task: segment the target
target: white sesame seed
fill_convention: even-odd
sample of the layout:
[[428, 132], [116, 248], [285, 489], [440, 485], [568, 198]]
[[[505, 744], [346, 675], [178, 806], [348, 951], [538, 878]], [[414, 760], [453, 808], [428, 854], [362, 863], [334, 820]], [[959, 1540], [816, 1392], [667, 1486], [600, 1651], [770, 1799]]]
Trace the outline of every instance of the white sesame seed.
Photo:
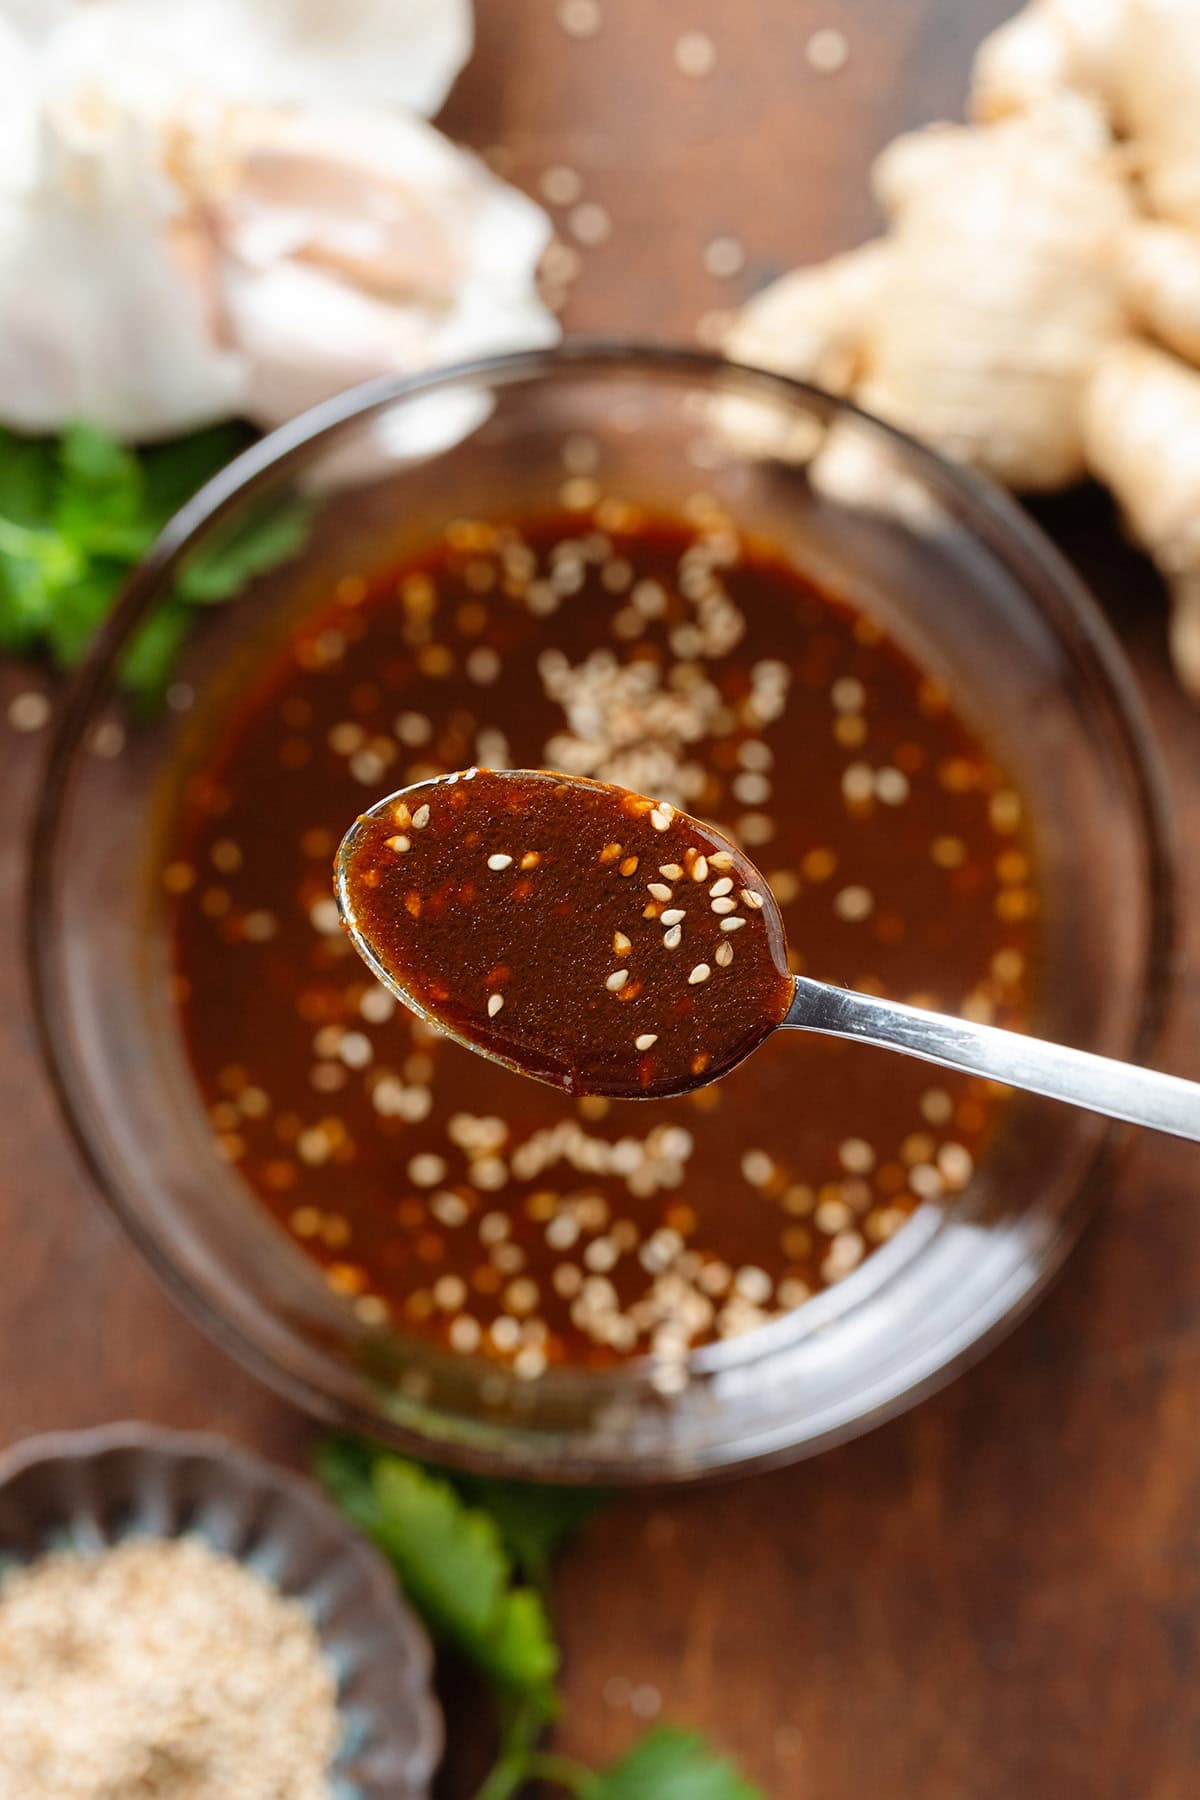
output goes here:
[[910, 787], [908, 779], [901, 770], [891, 767], [884, 767], [875, 774], [875, 792], [878, 799], [884, 804], [894, 806], [902, 805], [909, 795]]
[[711, 901], [711, 911], [717, 915], [733, 913], [736, 909], [737, 903], [733, 898], [723, 897]]
[[745, 252], [740, 242], [731, 235], [714, 238], [706, 247], [703, 254], [703, 263], [707, 274], [718, 279], [729, 278], [740, 272], [745, 263]]
[[352, 721], [344, 721], [333, 726], [328, 733], [328, 744], [336, 753], [349, 756], [365, 742], [366, 732], [360, 724]]
[[635, 1040], [635, 1047], [640, 1051], [644, 1051], [648, 1050], [658, 1041], [657, 1034], [651, 1033], [644, 1033], [637, 1036]]
[[[539, 178], [539, 190], [544, 200], [551, 205], [568, 206], [579, 200], [583, 190], [583, 180], [575, 169], [562, 165], [554, 165], [544, 170]], [[570, 469], [574, 473], [588, 472], [593, 465], [589, 464], [585, 469]], [[564, 446], [564, 461], [571, 468], [567, 459], [569, 441]]]
[[684, 871], [680, 864], [673, 863], [666, 865], [661, 865], [659, 871], [668, 881], [677, 881], [683, 877]]
[[732, 944], [727, 941], [722, 941], [717, 946], [714, 959], [718, 966], [727, 967], [733, 962], [734, 956]]
[[8, 719], [14, 730], [30, 733], [43, 729], [51, 717], [51, 705], [46, 695], [36, 690], [27, 690], [14, 696], [8, 707]]
[[937, 1157], [937, 1167], [949, 1186], [955, 1189], [964, 1187], [969, 1181], [974, 1171], [974, 1161], [965, 1147], [958, 1143], [948, 1142], [939, 1149]]
[[495, 1347], [502, 1351], [516, 1350], [520, 1342], [520, 1327], [517, 1321], [507, 1314], [503, 1314], [493, 1320], [489, 1328], [489, 1334]]
[[469, 1215], [468, 1203], [459, 1195], [450, 1191], [445, 1191], [434, 1196], [429, 1203], [430, 1211], [436, 1220], [447, 1228], [455, 1228], [464, 1224]]
[[504, 1186], [508, 1179], [508, 1167], [501, 1158], [494, 1156], [484, 1156], [478, 1158], [472, 1163], [468, 1173], [468, 1177], [472, 1185], [482, 1191], [493, 1192]]
[[912, 1192], [922, 1199], [931, 1200], [939, 1198], [944, 1189], [944, 1183], [940, 1172], [934, 1165], [927, 1163], [920, 1163], [910, 1169], [908, 1180]]
[[665, 910], [661, 915], [661, 923], [665, 926], [670, 927], [679, 925], [686, 916], [686, 909], [676, 907]]
[[662, 1698], [658, 1688], [648, 1683], [641, 1683], [634, 1688], [629, 1702], [630, 1708], [637, 1717], [647, 1719], [656, 1717], [661, 1710]]
[[722, 919], [720, 929], [724, 932], [731, 932], [741, 928], [745, 925], [746, 921], [744, 917], [738, 916], [733, 916]]
[[487, 858], [487, 865], [490, 870], [499, 872], [511, 866], [513, 859], [511, 855], [503, 853], [494, 853]]
[[563, 31], [569, 36], [580, 39], [593, 36], [601, 29], [602, 15], [598, 0], [561, 0], [558, 10], [558, 21]]
[[670, 826], [673, 815], [671, 811], [664, 807], [658, 807], [650, 813], [650, 822], [653, 828], [660, 832], [666, 831]]
[[411, 748], [416, 748], [428, 743], [433, 736], [433, 727], [431, 721], [424, 715], [416, 712], [408, 711], [397, 716], [393, 726], [394, 733], [401, 742]]
[[446, 1164], [443, 1158], [433, 1153], [425, 1152], [413, 1156], [408, 1163], [408, 1178], [416, 1185], [422, 1187], [433, 1187], [445, 1178]]
[[468, 1354], [477, 1348], [481, 1335], [481, 1327], [475, 1318], [467, 1314], [462, 1314], [449, 1325], [448, 1338], [451, 1348], [462, 1354]]
[[868, 1142], [861, 1138], [848, 1138], [839, 1145], [839, 1160], [847, 1171], [856, 1174], [865, 1174], [874, 1168], [876, 1159], [874, 1150]]
[[742, 898], [752, 912], [761, 912], [764, 904], [763, 898], [757, 888], [742, 888]]
[[731, 870], [734, 866], [734, 859], [731, 853], [727, 851], [719, 851], [711, 854], [708, 860], [712, 867], [722, 871]]
[[875, 776], [871, 767], [862, 761], [849, 764], [843, 773], [841, 785], [844, 798], [851, 804], [861, 804], [870, 800], [875, 794]]
[[699, 78], [710, 74], [716, 66], [716, 48], [711, 38], [699, 31], [691, 31], [683, 34], [678, 38], [674, 47], [674, 61], [679, 72], [690, 77]]
[[618, 955], [628, 954], [631, 948], [631, 941], [626, 934], [618, 930], [614, 932], [613, 945], [614, 953]]
[[490, 995], [487, 1004], [487, 1012], [489, 1017], [495, 1017], [502, 1010], [504, 1003], [504, 999], [502, 995], [498, 993], [494, 993]]
[[848, 922], [860, 922], [870, 915], [874, 907], [874, 899], [869, 890], [861, 885], [851, 885], [839, 891], [834, 902], [834, 909], [838, 917]]
[[743, 1153], [741, 1160], [741, 1171], [745, 1180], [755, 1187], [762, 1187], [771, 1179], [775, 1169], [774, 1159], [762, 1149], [750, 1149]]
[[744, 1266], [738, 1270], [734, 1278], [734, 1290], [753, 1304], [764, 1304], [771, 1296], [774, 1285], [767, 1271], [755, 1266]]
[[124, 726], [118, 718], [103, 718], [92, 734], [92, 754], [106, 758], [120, 755], [124, 749]]
[[392, 1017], [396, 1009], [397, 1002], [393, 994], [381, 986], [373, 985], [365, 991], [359, 1003], [359, 1012], [364, 1019], [372, 1023], [384, 1023]]
[[826, 27], [814, 31], [809, 37], [805, 46], [805, 57], [810, 67], [819, 74], [832, 74], [841, 70], [849, 59], [849, 44], [845, 34], [836, 28]]
[[336, 901], [330, 896], [324, 896], [316, 901], [309, 910], [309, 919], [314, 928], [323, 935], [334, 935], [340, 930], [340, 917]]
[[373, 1054], [372, 1044], [365, 1034], [355, 1031], [347, 1031], [341, 1037], [337, 1054], [346, 1066], [353, 1069], [362, 1069], [371, 1062]]
[[652, 897], [660, 901], [669, 901], [672, 897], [672, 889], [664, 883], [656, 882], [648, 884], [648, 891]]
[[629, 969], [621, 968], [614, 971], [607, 977], [605, 985], [608, 990], [615, 993], [620, 991], [625, 985], [629, 978]]
[[412, 815], [412, 824], [415, 829], [422, 830], [428, 825], [430, 818], [430, 805], [426, 802]]
[[583, 201], [573, 207], [568, 215], [568, 226], [578, 241], [589, 246], [604, 242], [611, 234], [611, 219], [606, 209], [597, 202]]
[[449, 1273], [438, 1278], [434, 1284], [432, 1291], [435, 1304], [442, 1310], [456, 1312], [464, 1305], [469, 1294], [465, 1283], [459, 1276]]
[[714, 898], [719, 898], [731, 893], [733, 886], [732, 877], [725, 876], [714, 882], [709, 890], [710, 896]]
[[708, 872], [708, 862], [704, 855], [699, 855], [692, 864], [691, 875], [693, 880], [699, 883], [704, 882], [707, 878]]
[[580, 1235], [580, 1227], [578, 1221], [568, 1214], [562, 1213], [550, 1220], [544, 1234], [547, 1245], [552, 1249], [561, 1250], [571, 1249]]
[[397, 854], [407, 853], [411, 847], [411, 839], [407, 836], [400, 833], [386, 840], [386, 846]]
[[669, 950], [673, 950], [679, 946], [682, 936], [682, 927], [677, 924], [665, 932], [663, 940], [664, 947]]
[[700, 963], [692, 968], [687, 979], [690, 985], [700, 984], [709, 978], [711, 971], [709, 965], [705, 963]]
[[953, 1115], [954, 1108], [951, 1096], [944, 1090], [935, 1088], [926, 1091], [921, 1098], [921, 1110], [924, 1116], [930, 1123], [939, 1124], [948, 1122]]
[[469, 679], [480, 685], [488, 685], [496, 680], [501, 670], [501, 657], [491, 646], [481, 645], [471, 651], [466, 659], [465, 668]]
[[761, 845], [770, 842], [775, 833], [775, 824], [768, 814], [756, 811], [743, 814], [737, 822], [737, 835], [748, 845]]

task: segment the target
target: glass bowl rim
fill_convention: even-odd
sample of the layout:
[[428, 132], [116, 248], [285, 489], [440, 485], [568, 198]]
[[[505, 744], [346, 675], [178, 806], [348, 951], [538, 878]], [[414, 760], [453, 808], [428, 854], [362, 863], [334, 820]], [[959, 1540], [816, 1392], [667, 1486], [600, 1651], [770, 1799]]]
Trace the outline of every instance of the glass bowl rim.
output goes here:
[[[397, 404], [478, 382], [494, 387], [572, 376], [690, 377], [705, 385], [730, 377], [767, 397], [859, 423], [884, 440], [935, 490], [954, 499], [962, 525], [988, 541], [983, 525], [1034, 566], [1064, 611], [1052, 624], [1073, 627], [1103, 686], [1118, 730], [1146, 845], [1148, 928], [1131, 1056], [1146, 1058], [1156, 1041], [1167, 1006], [1171, 954], [1178, 937], [1175, 834], [1168, 783], [1150, 718], [1123, 646], [1085, 582], [1019, 502], [988, 478], [958, 464], [848, 399], [802, 380], [744, 364], [700, 348], [616, 335], [576, 335], [552, 347], [476, 358], [409, 376], [381, 376], [352, 387], [304, 411], [239, 453], [175, 512], [133, 570], [67, 686], [57, 715], [33, 817], [26, 888], [25, 929], [37, 1039], [61, 1116], [99, 1196], [183, 1311], [236, 1361], [309, 1414], [420, 1453], [426, 1442], [368, 1407], [318, 1387], [286, 1367], [189, 1280], [112, 1179], [94, 1146], [73, 1089], [81, 1076], [55, 1001], [54, 869], [57, 834], [70, 773], [120, 650], [137, 621], [159, 597], [161, 582], [216, 522], [309, 455], [324, 440]], [[919, 1376], [870, 1413], [795, 1446], [685, 1471], [685, 1480], [769, 1465], [831, 1447], [910, 1407], [946, 1383], [1011, 1330], [1058, 1273], [1088, 1219], [1086, 1200], [1126, 1128], [1111, 1126], [1098, 1141], [1067, 1218], [1023, 1290], [945, 1363]], [[455, 1461], [487, 1471], [497, 1466], [490, 1454], [458, 1445]], [[628, 1483], [662, 1479], [661, 1470], [628, 1467], [604, 1476]], [[566, 1467], [557, 1479], [580, 1480], [579, 1471]], [[538, 1479], [556, 1479], [553, 1467], [538, 1469]]]

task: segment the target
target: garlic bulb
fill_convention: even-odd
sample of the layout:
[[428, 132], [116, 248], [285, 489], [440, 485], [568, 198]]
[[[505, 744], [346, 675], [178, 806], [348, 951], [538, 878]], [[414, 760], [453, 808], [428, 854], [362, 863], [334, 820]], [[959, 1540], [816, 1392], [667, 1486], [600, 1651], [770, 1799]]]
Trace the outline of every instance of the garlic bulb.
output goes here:
[[469, 44], [469, 12], [456, 0], [190, 0], [60, 0], [39, 39], [18, 0], [0, 0], [0, 419], [26, 430], [49, 430], [81, 417], [129, 439], [163, 436], [233, 413], [270, 426], [343, 387], [379, 373], [406, 373], [466, 355], [554, 342], [558, 323], [536, 296], [535, 271], [551, 229], [543, 211], [409, 111], [376, 102], [382, 90], [435, 105]]
[[334, 103], [409, 109], [430, 117], [439, 109], [454, 79], [471, 54], [473, 33], [470, 0], [0, 0], [0, 7], [29, 35], [38, 34], [46, 44], [51, 82], [67, 86], [89, 82], [101, 71], [110, 97], [143, 113], [154, 113], [182, 94], [251, 104], [311, 107]]

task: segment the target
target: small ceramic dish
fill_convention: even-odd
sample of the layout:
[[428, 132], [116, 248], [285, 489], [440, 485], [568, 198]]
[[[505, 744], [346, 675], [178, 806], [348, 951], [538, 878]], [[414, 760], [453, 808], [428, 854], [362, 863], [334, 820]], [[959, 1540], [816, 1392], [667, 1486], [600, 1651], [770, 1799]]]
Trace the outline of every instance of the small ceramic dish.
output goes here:
[[333, 1800], [424, 1800], [440, 1756], [443, 1736], [440, 1711], [431, 1691], [432, 1654], [427, 1637], [404, 1601], [384, 1560], [336, 1512], [311, 1484], [214, 1435], [125, 1423], [93, 1429], [31, 1438], [0, 1455], [0, 1572], [54, 1550], [97, 1551], [132, 1536], [170, 1538], [192, 1533], [239, 1561], [309, 1608], [336, 1676], [343, 1732], [330, 1783]]

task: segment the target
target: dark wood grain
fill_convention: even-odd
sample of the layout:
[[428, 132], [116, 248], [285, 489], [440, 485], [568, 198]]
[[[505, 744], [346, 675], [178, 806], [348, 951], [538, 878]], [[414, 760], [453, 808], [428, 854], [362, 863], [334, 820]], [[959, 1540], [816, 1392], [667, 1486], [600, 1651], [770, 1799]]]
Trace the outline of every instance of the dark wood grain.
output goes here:
[[[565, 1749], [598, 1760], [623, 1747], [652, 1710], [702, 1726], [736, 1754], [773, 1800], [1184, 1800], [1200, 1787], [1200, 1186], [1192, 1149], [1146, 1138], [1134, 1144], [1085, 1243], [1039, 1311], [978, 1368], [912, 1414], [813, 1464], [713, 1490], [626, 1500], [600, 1517], [562, 1566], [558, 1598], [567, 1648]], [[959, 110], [973, 43], [1011, 8], [1001, 0], [604, 0], [601, 33], [577, 42], [558, 29], [553, 0], [480, 0], [480, 54], [451, 99], [447, 128], [477, 145], [505, 147], [514, 178], [532, 189], [546, 165], [568, 163], [613, 217], [611, 239], [584, 252], [566, 316], [569, 325], [688, 338], [705, 311], [728, 306], [780, 269], [853, 242], [875, 222], [864, 176], [873, 150], [901, 126]], [[37, 1429], [132, 1415], [219, 1428], [291, 1459], [302, 1456], [309, 1428], [232, 1366], [174, 1311], [95, 1203], [69, 1151], [36, 1060], [16, 927], [25, 823], [45, 735], [21, 738], [1, 722], [4, 808], [0, 831], [0, 1138], [3, 1142], [0, 1443]], [[1121, 550], [1101, 498], [1073, 496], [1040, 509], [1042, 518], [1091, 575], [1126, 638], [1168, 758], [1177, 808], [1184, 931], [1163, 1063], [1200, 1075], [1200, 715], [1177, 695], [1166, 664], [1159, 596], [1138, 559]], [[464, 1800], [483, 1745], [474, 1707], [455, 1704], [446, 1800]], [[833, 24], [846, 31], [851, 60], [836, 77], [813, 75], [802, 55], [810, 31]], [[701, 81], [677, 73], [671, 47], [683, 30], [707, 30], [717, 47], [717, 69]], [[746, 245], [745, 271], [723, 283], [704, 273], [704, 244], [727, 232]], [[27, 671], [4, 671], [1, 701], [31, 684]]]

